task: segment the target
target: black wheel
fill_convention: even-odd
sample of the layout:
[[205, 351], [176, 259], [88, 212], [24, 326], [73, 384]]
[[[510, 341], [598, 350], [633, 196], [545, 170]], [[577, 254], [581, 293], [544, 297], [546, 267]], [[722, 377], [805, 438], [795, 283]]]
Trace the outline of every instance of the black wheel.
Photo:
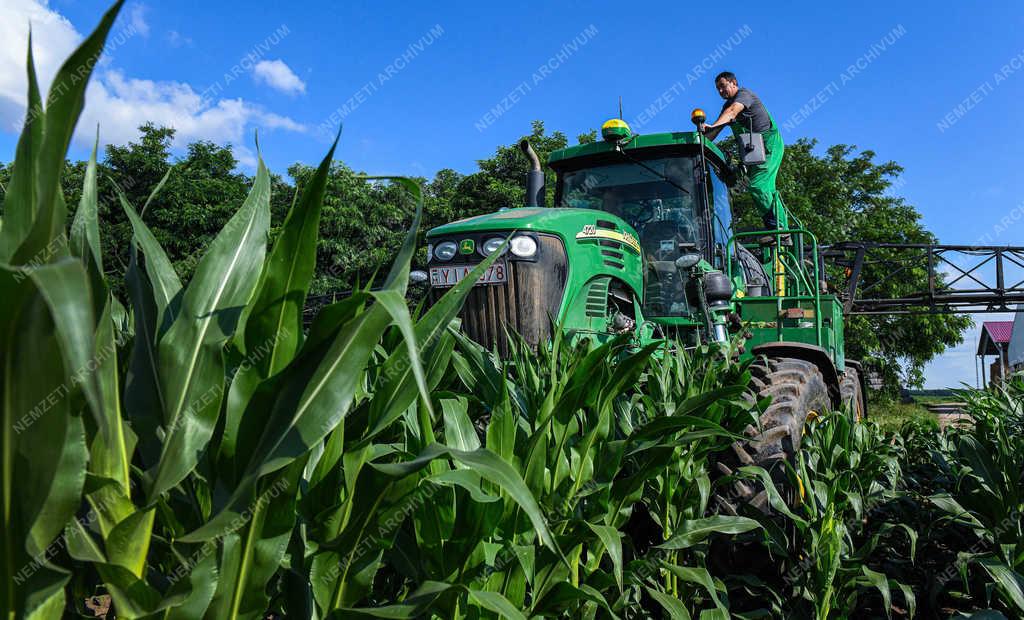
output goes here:
[[[792, 463], [799, 449], [806, 422], [831, 408], [827, 386], [819, 369], [809, 362], [791, 358], [763, 358], [752, 365], [751, 397], [759, 400], [769, 396], [773, 400], [760, 418], [760, 429], [749, 426], [746, 430], [747, 440], [734, 443], [731, 449], [722, 454], [715, 465], [720, 475], [730, 475], [740, 466], [756, 465], [768, 470], [779, 489], [792, 505], [799, 491], [792, 488], [786, 471], [785, 462]], [[765, 513], [769, 512], [768, 495], [761, 485], [749, 480], [743, 480], [719, 487], [715, 499], [719, 513], [735, 515], [742, 513], [742, 506], [746, 505]]]
[[864, 420], [866, 416], [866, 405], [865, 398], [857, 369], [851, 366], [846, 366], [844, 375], [841, 380], [841, 396], [844, 406], [849, 404], [849, 409], [853, 416], [854, 420], [858, 422]]

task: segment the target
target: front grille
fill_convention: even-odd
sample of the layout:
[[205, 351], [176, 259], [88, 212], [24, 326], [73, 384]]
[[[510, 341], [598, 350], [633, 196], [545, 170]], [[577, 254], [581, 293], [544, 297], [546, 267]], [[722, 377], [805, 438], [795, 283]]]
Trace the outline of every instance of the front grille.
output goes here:
[[[528, 343], [535, 346], [550, 339], [552, 319], [556, 316], [563, 296], [567, 275], [567, 262], [565, 250], [560, 238], [550, 235], [537, 234], [538, 252], [535, 260], [517, 260], [509, 254], [503, 259], [507, 261], [507, 281], [501, 284], [477, 285], [472, 288], [459, 315], [462, 320], [462, 329], [472, 339], [489, 349], [496, 348], [501, 356], [508, 355], [508, 340], [505, 332], [520, 334]], [[429, 303], [435, 303], [449, 288], [430, 288]], [[495, 233], [487, 233], [486, 237], [492, 237]], [[440, 263], [430, 263], [434, 267]]]

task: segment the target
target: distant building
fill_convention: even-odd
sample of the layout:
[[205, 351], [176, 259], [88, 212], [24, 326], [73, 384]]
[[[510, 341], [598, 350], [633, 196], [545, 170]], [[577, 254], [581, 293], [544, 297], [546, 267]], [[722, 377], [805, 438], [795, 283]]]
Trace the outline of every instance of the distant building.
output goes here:
[[1024, 371], [1024, 308], [1018, 306], [1013, 325], [1010, 343], [1008, 349], [1008, 361], [1013, 371]]
[[[987, 321], [983, 323], [977, 351], [982, 373], [986, 385], [999, 381], [1011, 371], [1009, 350], [1014, 330], [1014, 321]], [[995, 356], [995, 360], [989, 365], [986, 372], [987, 356]], [[1020, 312], [1017, 317], [1020, 323]]]

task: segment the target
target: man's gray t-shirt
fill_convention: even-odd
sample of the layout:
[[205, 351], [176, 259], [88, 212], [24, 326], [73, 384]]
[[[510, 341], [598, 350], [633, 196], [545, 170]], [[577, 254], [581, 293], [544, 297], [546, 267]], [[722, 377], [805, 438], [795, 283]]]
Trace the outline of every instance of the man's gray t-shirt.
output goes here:
[[768, 113], [758, 96], [748, 89], [741, 87], [734, 96], [726, 100], [723, 105], [723, 110], [736, 101], [744, 106], [734, 122], [740, 123], [748, 131], [752, 125], [754, 132], [763, 132], [769, 130], [771, 126], [771, 121]]

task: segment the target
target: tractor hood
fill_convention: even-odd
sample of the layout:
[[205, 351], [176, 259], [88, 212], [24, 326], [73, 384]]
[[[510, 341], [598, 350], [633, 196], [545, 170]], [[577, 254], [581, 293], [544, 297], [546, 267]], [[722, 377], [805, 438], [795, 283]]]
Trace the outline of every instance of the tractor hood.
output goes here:
[[562, 238], [563, 242], [592, 235], [602, 236], [613, 231], [616, 238], [639, 251], [639, 245], [636, 232], [622, 219], [606, 212], [589, 209], [563, 208], [519, 207], [464, 219], [437, 227], [429, 231], [427, 235], [428, 239], [435, 239], [444, 236], [491, 231], [528, 231], [552, 233]]

